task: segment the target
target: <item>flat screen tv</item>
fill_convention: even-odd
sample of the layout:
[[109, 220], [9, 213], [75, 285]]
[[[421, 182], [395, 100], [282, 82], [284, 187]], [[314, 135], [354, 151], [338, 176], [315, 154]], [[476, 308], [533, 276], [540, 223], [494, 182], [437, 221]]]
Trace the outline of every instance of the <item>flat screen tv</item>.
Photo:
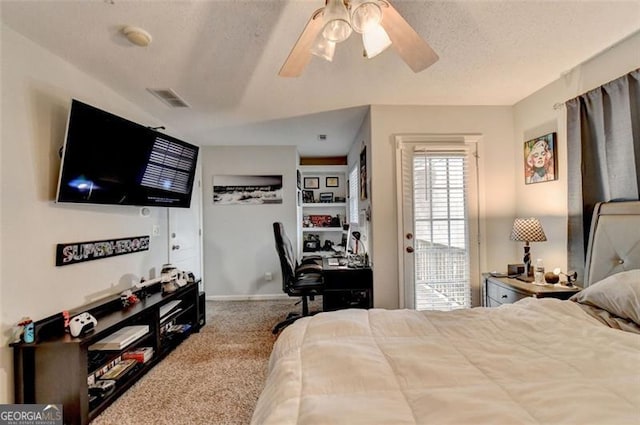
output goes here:
[[190, 204], [197, 161], [198, 147], [73, 99], [68, 120], [56, 201], [64, 203], [106, 204], [189, 208]]

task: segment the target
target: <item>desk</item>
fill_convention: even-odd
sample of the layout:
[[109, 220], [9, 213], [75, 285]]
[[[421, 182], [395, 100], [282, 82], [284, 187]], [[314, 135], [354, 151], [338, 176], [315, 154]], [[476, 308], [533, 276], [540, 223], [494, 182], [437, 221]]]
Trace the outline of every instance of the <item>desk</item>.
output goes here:
[[323, 259], [323, 278], [324, 282], [323, 303], [323, 311], [330, 311], [349, 308], [362, 308], [367, 309], [373, 307], [373, 277], [371, 267], [357, 268], [350, 268], [346, 266], [333, 266], [328, 264], [328, 259]]

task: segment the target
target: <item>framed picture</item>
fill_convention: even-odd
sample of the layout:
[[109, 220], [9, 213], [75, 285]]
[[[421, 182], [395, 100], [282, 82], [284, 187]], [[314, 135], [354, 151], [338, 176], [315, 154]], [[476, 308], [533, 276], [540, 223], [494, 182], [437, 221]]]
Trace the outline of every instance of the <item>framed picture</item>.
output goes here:
[[555, 132], [524, 142], [524, 170], [525, 184], [530, 184], [543, 182], [557, 180], [557, 152], [556, 133]]
[[319, 178], [317, 177], [305, 177], [304, 180], [304, 188], [307, 189], [318, 189], [319, 187]]
[[299, 189], [303, 188], [301, 186], [302, 182], [300, 170], [297, 170], [297, 188]]
[[302, 199], [303, 203], [314, 203], [314, 192], [311, 190], [303, 190], [302, 193]]
[[272, 204], [283, 204], [283, 175], [215, 175], [213, 178], [213, 205], [249, 205]]
[[325, 184], [326, 187], [338, 187], [339, 185], [339, 177], [326, 177]]
[[334, 194], [331, 192], [321, 192], [319, 195], [320, 204], [321, 203], [332, 203], [334, 199]]
[[367, 179], [366, 146], [363, 146], [360, 155], [360, 173], [359, 177], [360, 191], [360, 200], [368, 200], [367, 183]]

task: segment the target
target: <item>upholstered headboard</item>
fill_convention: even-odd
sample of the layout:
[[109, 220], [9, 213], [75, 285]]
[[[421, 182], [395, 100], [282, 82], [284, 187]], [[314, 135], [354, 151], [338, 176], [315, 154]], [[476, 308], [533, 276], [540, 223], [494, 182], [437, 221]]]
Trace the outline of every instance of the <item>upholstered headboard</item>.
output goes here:
[[583, 285], [586, 287], [608, 276], [625, 270], [640, 269], [640, 201], [627, 201], [623, 202], [610, 202], [597, 204], [594, 211], [591, 226], [587, 252]]

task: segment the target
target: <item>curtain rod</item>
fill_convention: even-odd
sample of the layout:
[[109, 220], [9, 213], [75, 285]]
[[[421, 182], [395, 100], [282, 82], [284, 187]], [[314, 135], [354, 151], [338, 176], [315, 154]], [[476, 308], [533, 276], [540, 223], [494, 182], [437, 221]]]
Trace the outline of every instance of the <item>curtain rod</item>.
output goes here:
[[[601, 55], [607, 51], [615, 47], [640, 33], [640, 30], [636, 30], [613, 44], [601, 50], [582, 61], [571, 68], [565, 71], [560, 74], [560, 78], [565, 77], [575, 71], [579, 67]], [[553, 110], [559, 110], [565, 105], [566, 101], [564, 102], [558, 102], [553, 104]]]

